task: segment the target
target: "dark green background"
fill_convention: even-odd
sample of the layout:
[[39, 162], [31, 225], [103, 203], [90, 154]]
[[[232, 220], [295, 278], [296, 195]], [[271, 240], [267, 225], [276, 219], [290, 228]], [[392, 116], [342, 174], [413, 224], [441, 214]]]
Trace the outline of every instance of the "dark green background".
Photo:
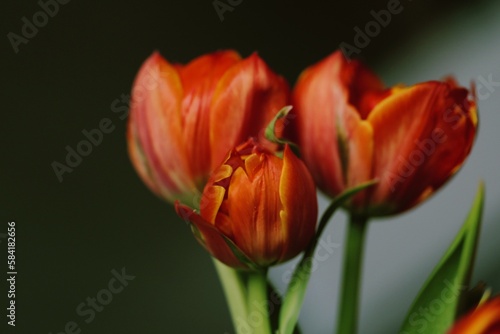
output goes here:
[[[139, 179], [128, 160], [125, 137], [126, 122], [111, 110], [110, 104], [123, 94], [128, 94], [139, 65], [156, 49], [171, 61], [186, 62], [201, 54], [224, 48], [235, 48], [245, 57], [256, 50], [274, 70], [293, 82], [302, 69], [335, 50], [342, 41], [352, 42], [353, 28], [370, 20], [369, 10], [385, 8], [387, 1], [312, 2], [245, 0], [220, 21], [211, 1], [167, 1], [105, 2], [73, 0], [59, 8], [59, 13], [15, 54], [6, 36], [8, 32], [20, 33], [23, 16], [32, 17], [40, 8], [36, 1], [3, 0], [0, 12], [2, 38], [1, 47], [2, 117], [0, 121], [1, 144], [0, 195], [0, 233], [5, 233], [9, 219], [17, 222], [17, 320], [16, 333], [59, 333], [71, 319], [81, 325], [82, 333], [233, 333], [225, 302], [210, 260], [169, 205], [154, 197]], [[463, 6], [462, 2], [420, 0], [402, 3], [410, 9], [394, 17], [390, 25], [363, 50], [361, 58], [373, 66], [389, 57], [398, 58], [398, 48], [420, 34], [422, 24], [445, 19]], [[71, 174], [65, 174], [63, 183], [59, 183], [51, 167], [53, 161], [64, 162], [67, 144], [74, 148], [84, 138], [81, 131], [96, 128], [102, 118], [110, 118], [116, 127]], [[76, 306], [105, 287], [112, 276], [110, 270], [123, 268], [137, 277], [88, 325], [75, 312]], [[2, 278], [0, 305], [5, 306], [6, 285]], [[4, 264], [5, 244], [2, 240], [0, 262]], [[4, 277], [4, 265], [0, 264], [0, 277]], [[2, 329], [6, 322], [2, 312]]]

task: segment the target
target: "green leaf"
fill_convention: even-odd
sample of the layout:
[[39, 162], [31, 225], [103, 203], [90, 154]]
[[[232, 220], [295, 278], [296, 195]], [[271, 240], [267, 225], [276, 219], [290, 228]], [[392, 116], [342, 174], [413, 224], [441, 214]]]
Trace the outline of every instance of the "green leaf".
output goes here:
[[276, 136], [275, 132], [276, 122], [280, 119], [286, 117], [292, 109], [292, 106], [285, 106], [279, 111], [267, 126], [265, 130], [265, 135], [266, 139], [274, 143], [282, 145], [288, 144], [294, 153], [298, 156], [300, 156], [298, 146], [294, 143], [283, 139]]
[[376, 184], [377, 180], [374, 180], [349, 189], [344, 192], [333, 199], [330, 205], [325, 211], [320, 220], [315, 237], [307, 248], [301, 260], [295, 270], [292, 276], [280, 311], [279, 330], [279, 334], [289, 334], [293, 332], [297, 322], [300, 311], [305, 295], [308, 282], [310, 277], [312, 266], [312, 262], [317, 244], [322, 233], [328, 222], [337, 209], [347, 200], [360, 191]]
[[463, 226], [441, 260], [430, 275], [413, 304], [403, 324], [400, 334], [411, 334], [415, 333], [422, 334], [433, 334], [446, 333], [455, 320], [467, 307], [466, 295], [469, 287], [476, 250], [483, 208], [484, 196], [484, 186], [481, 181], [471, 209]]

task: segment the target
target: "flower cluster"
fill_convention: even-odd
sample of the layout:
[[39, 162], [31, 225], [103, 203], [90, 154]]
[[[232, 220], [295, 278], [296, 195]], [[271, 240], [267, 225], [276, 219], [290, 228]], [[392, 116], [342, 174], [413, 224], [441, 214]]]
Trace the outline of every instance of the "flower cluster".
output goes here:
[[[314, 184], [326, 194], [333, 197], [352, 187], [373, 179], [379, 180], [377, 185], [361, 192], [348, 201], [344, 207], [356, 214], [368, 217], [394, 214], [410, 209], [430, 196], [460, 168], [470, 151], [475, 137], [478, 120], [474, 95], [451, 79], [425, 82], [409, 86], [385, 87], [379, 78], [359, 61], [347, 61], [339, 50], [303, 72], [291, 94], [286, 81], [272, 71], [256, 53], [243, 60], [235, 51], [221, 51], [199, 57], [186, 65], [171, 64], [157, 53], [148, 58], [139, 71], [134, 85], [149, 88], [139, 96], [133, 94], [128, 130], [128, 146], [131, 159], [139, 175], [153, 192], [170, 202], [178, 201], [177, 212], [191, 222], [197, 238], [213, 256], [230, 266], [241, 268], [269, 266], [292, 258], [306, 247], [314, 235], [317, 216], [317, 205]], [[285, 145], [282, 158], [278, 157], [283, 147], [269, 141], [264, 137], [264, 129], [278, 111], [290, 102], [293, 108], [293, 121], [283, 134], [283, 126], [276, 127], [278, 137], [286, 136], [300, 147], [304, 163]], [[198, 214], [188, 206], [200, 209]]]
[[[338, 51], [304, 70], [291, 91], [285, 79], [273, 72], [257, 54], [244, 58], [230, 50], [203, 55], [185, 65], [169, 63], [158, 52], [151, 55], [141, 67], [134, 83], [128, 126], [128, 147], [131, 160], [140, 177], [156, 195], [175, 205], [176, 213], [188, 223], [197, 241], [213, 256], [230, 305], [233, 320], [254, 315], [256, 305], [261, 306], [262, 320], [256, 325], [255, 332], [293, 334], [312, 268], [311, 262], [322, 231], [337, 208], [342, 206], [351, 216], [347, 229], [344, 269], [338, 320], [338, 333], [356, 333], [364, 236], [369, 218], [394, 215], [413, 208], [431, 196], [460, 169], [471, 150], [477, 133], [478, 117], [474, 89], [463, 88], [451, 77], [443, 80], [388, 87], [368, 68], [357, 60], [348, 60]], [[434, 281], [449, 275], [454, 282], [468, 286], [481, 218], [483, 194], [482, 185], [466, 222], [412, 307], [417, 308], [435, 298], [436, 291]], [[500, 333], [498, 297], [488, 301], [486, 295], [465, 305], [466, 294], [459, 293], [451, 299], [447, 311], [425, 333], [441, 333], [451, 327], [450, 333]], [[271, 323], [265, 304], [272, 287], [268, 287], [266, 274], [269, 267], [290, 260], [300, 253], [304, 254], [295, 269], [280, 309], [277, 323]], [[316, 187], [333, 200], [317, 224], [318, 210]], [[480, 308], [453, 324], [458, 316], [480, 304]], [[402, 333], [415, 332], [410, 315], [410, 329], [405, 321]]]

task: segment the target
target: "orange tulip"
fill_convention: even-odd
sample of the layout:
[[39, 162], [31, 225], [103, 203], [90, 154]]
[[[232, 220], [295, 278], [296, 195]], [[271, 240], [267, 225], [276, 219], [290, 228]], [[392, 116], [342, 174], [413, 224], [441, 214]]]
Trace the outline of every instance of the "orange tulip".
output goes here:
[[228, 158], [212, 175], [204, 190], [200, 206], [200, 214], [177, 202], [176, 209], [179, 215], [193, 224], [196, 238], [212, 255], [225, 264], [237, 268], [247, 268], [266, 267], [291, 259], [304, 250], [314, 236], [317, 216], [317, 202], [314, 183], [312, 178], [303, 162], [293, 154], [287, 144], [282, 159], [258, 144], [252, 139], [230, 152]]
[[302, 155], [313, 176], [318, 187], [328, 195], [334, 196], [351, 187], [372, 179], [378, 179], [379, 183], [352, 198], [346, 206], [353, 213], [368, 216], [382, 216], [398, 213], [413, 207], [432, 194], [460, 168], [470, 151], [474, 140], [478, 121], [475, 101], [467, 89], [458, 86], [452, 78], [443, 82], [431, 81], [407, 87], [397, 86], [386, 89], [378, 78], [358, 61], [348, 62], [339, 50], [325, 59], [305, 70], [297, 82], [292, 98], [296, 117], [296, 140], [301, 148]]
[[466, 315], [457, 322], [447, 334], [500, 334], [500, 296], [493, 299], [480, 306], [472, 312]]
[[161, 57], [159, 53], [155, 53], [147, 59], [140, 69], [134, 82], [128, 129], [128, 142], [129, 154], [135, 168], [142, 179], [154, 193], [172, 202], [178, 199], [186, 203], [194, 203], [200, 194], [212, 170], [220, 164], [229, 150], [252, 136], [257, 136], [268, 149], [276, 146], [264, 140], [263, 130], [276, 113], [288, 102], [289, 90], [286, 81], [272, 72], [256, 53], [243, 60], [235, 51], [222, 51], [202, 56], [185, 65], [173, 65]]

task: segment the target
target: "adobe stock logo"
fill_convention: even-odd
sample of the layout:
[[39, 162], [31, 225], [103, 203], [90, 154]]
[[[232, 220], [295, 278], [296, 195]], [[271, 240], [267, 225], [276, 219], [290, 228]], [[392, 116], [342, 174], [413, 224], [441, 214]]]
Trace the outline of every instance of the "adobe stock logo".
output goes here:
[[134, 280], [135, 276], [129, 274], [128, 275], [124, 266], [119, 272], [115, 269], [111, 270], [112, 277], [108, 282], [107, 286], [96, 293], [95, 296], [87, 297], [85, 301], [77, 305], [75, 310], [76, 314], [82, 318], [83, 322], [84, 323], [73, 320], [68, 321], [64, 324], [63, 329], [56, 332], [49, 332], [49, 334], [71, 334], [90, 333], [90, 331], [86, 331], [80, 324], [89, 324], [94, 321], [98, 313], [103, 312], [114, 299], [119, 294], [128, 286], [130, 282]]
[[378, 36], [383, 28], [387, 27], [392, 20], [392, 16], [401, 13], [404, 7], [401, 5], [400, 0], [389, 0], [387, 4], [387, 9], [382, 9], [378, 11], [372, 10], [371, 9], [370, 14], [374, 19], [366, 23], [363, 30], [359, 26], [355, 26], [354, 29], [355, 35], [353, 39], [354, 46], [344, 41], [338, 45], [348, 62], [354, 54], [359, 55], [363, 49], [369, 45], [372, 39]]
[[[95, 127], [89, 130], [84, 129], [80, 132], [85, 137], [74, 146], [66, 145], [66, 154], [65, 159], [60, 162], [55, 160], [51, 163], [51, 167], [60, 183], [63, 182], [63, 176], [67, 173], [71, 173], [83, 162], [84, 158], [88, 156], [100, 145], [101, 145], [106, 134], [112, 133], [117, 127], [110, 118], [105, 117], [101, 119]], [[110, 110], [118, 115], [118, 118], [123, 121], [128, 117], [129, 109], [135, 105], [141, 103], [150, 96], [150, 92], [154, 90], [161, 84], [169, 73], [157, 71], [154, 65], [146, 69], [147, 74], [142, 77], [141, 81], [136, 83], [132, 91], [132, 97], [128, 94], [122, 93], [119, 98], [114, 99], [110, 105]]]
[[11, 31], [6, 35], [16, 55], [19, 51], [19, 46], [22, 44], [28, 44], [29, 40], [33, 38], [38, 34], [39, 28], [43, 28], [48, 24], [49, 18], [53, 18], [58, 14], [60, 5], [68, 4], [70, 0], [45, 0], [39, 0], [38, 4], [41, 9], [32, 15], [31, 20], [24, 16], [21, 19], [23, 24], [19, 35]]
[[236, 6], [240, 5], [243, 1], [244, 0], [228, 0], [224, 1], [220, 0], [213, 0], [212, 4], [221, 22], [223, 22], [225, 18], [224, 17], [224, 13], [228, 11], [232, 12]]
[[63, 177], [64, 173], [70, 173], [83, 162], [83, 158], [91, 154], [94, 147], [98, 147], [103, 141], [104, 134], [108, 134], [114, 131], [115, 126], [109, 118], [104, 118], [99, 122], [99, 126], [89, 131], [85, 129], [81, 132], [86, 139], [82, 139], [76, 146], [76, 150], [68, 145], [65, 148], [67, 152], [65, 159], [66, 165], [57, 161], [52, 161], [51, 166], [59, 182], [63, 182]]

